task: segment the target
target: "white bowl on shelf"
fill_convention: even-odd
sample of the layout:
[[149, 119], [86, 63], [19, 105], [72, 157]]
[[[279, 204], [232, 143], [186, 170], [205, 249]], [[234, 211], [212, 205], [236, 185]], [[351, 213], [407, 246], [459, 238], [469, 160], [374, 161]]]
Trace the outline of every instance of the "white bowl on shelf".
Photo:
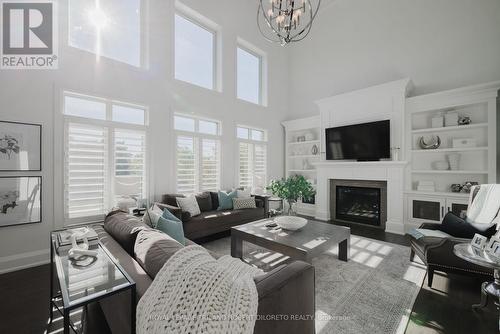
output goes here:
[[301, 217], [293, 216], [279, 216], [274, 219], [274, 222], [283, 229], [295, 231], [303, 227], [307, 224], [307, 219]]

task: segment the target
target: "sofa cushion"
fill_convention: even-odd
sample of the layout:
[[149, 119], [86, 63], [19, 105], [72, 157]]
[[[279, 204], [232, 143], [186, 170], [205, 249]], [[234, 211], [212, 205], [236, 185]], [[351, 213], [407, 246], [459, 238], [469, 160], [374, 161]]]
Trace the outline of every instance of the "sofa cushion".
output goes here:
[[237, 193], [236, 190], [229, 193], [228, 193], [221, 191], [218, 192], [218, 197], [219, 205], [217, 209], [218, 210], [220, 211], [225, 210], [229, 210], [233, 209], [233, 204], [232, 199], [236, 197]]
[[136, 260], [153, 280], [154, 279], [167, 260], [176, 252], [184, 247], [184, 246], [166, 234], [159, 231], [151, 230], [146, 230], [144, 231], [140, 231], [137, 237], [134, 249], [134, 255]]
[[196, 195], [195, 196], [197, 202], [200, 210], [201, 212], [205, 212], [210, 211], [213, 209], [212, 205], [212, 201], [211, 197], [210, 192], [203, 192], [203, 193]]
[[191, 217], [194, 217], [200, 214], [201, 212], [195, 197], [193, 196], [188, 196], [190, 197], [182, 198], [177, 198], [177, 204], [182, 210], [190, 213]]
[[256, 208], [256, 203], [254, 198], [250, 197], [246, 198], [233, 198], [233, 207], [235, 210], [244, 209], [249, 209]]
[[210, 192], [210, 195], [212, 203], [212, 210], [216, 210], [219, 207], [218, 192]]
[[179, 197], [184, 198], [182, 197], [186, 197], [182, 194], [166, 194], [162, 195], [162, 203], [173, 206], [177, 206], [177, 201], [175, 200]]
[[183, 223], [180, 221], [170, 220], [163, 217], [160, 217], [157, 224], [156, 228], [161, 231], [165, 233], [183, 245], [185, 245], [183, 226]]
[[123, 212], [116, 212], [108, 215], [105, 219], [104, 223], [104, 227], [105, 231], [111, 235], [122, 247], [127, 252], [132, 255], [134, 251], [134, 246], [138, 232], [142, 230], [151, 229], [139, 219], [133, 216], [127, 214]]

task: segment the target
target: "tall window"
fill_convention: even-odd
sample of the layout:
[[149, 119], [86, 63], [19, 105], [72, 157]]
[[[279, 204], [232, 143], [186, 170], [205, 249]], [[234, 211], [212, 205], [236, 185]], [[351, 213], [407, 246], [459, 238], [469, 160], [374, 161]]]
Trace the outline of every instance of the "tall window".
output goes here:
[[192, 20], [178, 14], [175, 14], [175, 78], [183, 81], [209, 89], [215, 89], [215, 66], [216, 54], [215, 56], [216, 32]]
[[263, 188], [266, 186], [267, 178], [267, 154], [266, 133], [264, 130], [248, 128], [249, 127], [238, 126], [237, 129], [238, 147], [239, 153], [239, 176], [238, 180], [239, 186], [247, 188]]
[[174, 127], [176, 134], [176, 173], [177, 191], [180, 193], [194, 193], [204, 191], [216, 191], [220, 189], [221, 172], [220, 135], [220, 123], [216, 121], [197, 118], [195, 117], [176, 114], [174, 117]]
[[257, 104], [262, 104], [262, 57], [242, 47], [237, 47], [237, 98], [243, 100]]
[[135, 66], [141, 66], [141, 0], [69, 0], [69, 45], [74, 47]]
[[127, 196], [134, 198], [144, 198], [146, 194], [146, 108], [109, 100], [80, 95], [67, 92], [64, 95], [65, 139], [64, 147], [65, 183], [65, 219], [70, 223], [90, 221], [101, 218], [110, 208], [114, 206], [120, 197]]

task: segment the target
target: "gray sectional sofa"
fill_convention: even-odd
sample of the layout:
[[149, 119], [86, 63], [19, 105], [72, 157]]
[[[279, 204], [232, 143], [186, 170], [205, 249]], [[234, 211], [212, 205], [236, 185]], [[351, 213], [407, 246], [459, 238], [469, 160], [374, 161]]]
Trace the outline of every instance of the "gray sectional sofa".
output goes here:
[[194, 240], [212, 235], [218, 233], [230, 230], [231, 227], [242, 224], [261, 219], [266, 218], [265, 205], [264, 200], [260, 199], [256, 199], [256, 209], [229, 210], [217, 211], [219, 205], [217, 192], [206, 192], [196, 196], [201, 212], [199, 216], [191, 217], [188, 212], [183, 212], [177, 205], [176, 198], [185, 196], [180, 194], [166, 194], [162, 196], [161, 203], [156, 203], [162, 208], [166, 208], [183, 221], [184, 234], [186, 238]]
[[[303, 334], [314, 333], [315, 293], [315, 278], [314, 267], [304, 262], [297, 261], [278, 267], [254, 279], [257, 288], [259, 299], [258, 316], [253, 333], [265, 334], [269, 333]], [[141, 298], [152, 282], [158, 270], [176, 250], [174, 246], [163, 240], [160, 231], [154, 230], [136, 218], [119, 211], [110, 213], [106, 218], [104, 224], [93, 226], [97, 232], [100, 241], [116, 258], [124, 269], [136, 283], [137, 302]], [[85, 317], [84, 325], [85, 333], [113, 333], [126, 334], [131, 333], [130, 324], [131, 313], [130, 296], [126, 293], [120, 293], [104, 299], [90, 306]], [[195, 244], [191, 241], [186, 239], [186, 245]]]

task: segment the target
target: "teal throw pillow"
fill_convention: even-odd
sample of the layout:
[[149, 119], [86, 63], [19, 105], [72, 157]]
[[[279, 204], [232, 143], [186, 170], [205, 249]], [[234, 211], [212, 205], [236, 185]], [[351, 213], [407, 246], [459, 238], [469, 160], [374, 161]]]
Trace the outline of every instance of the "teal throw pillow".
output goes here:
[[160, 217], [156, 226], [157, 229], [165, 233], [183, 245], [185, 245], [185, 240], [184, 235], [183, 226], [182, 222], [178, 221], [170, 220], [163, 217]]
[[176, 222], [180, 222], [182, 221], [167, 209], [164, 209], [163, 212], [162, 217], [167, 219], [169, 220], [178, 221]]
[[229, 210], [233, 209], [233, 198], [236, 198], [237, 194], [236, 190], [229, 193], [226, 193], [222, 191], [219, 191], [218, 194], [219, 206], [217, 209], [218, 211], [225, 210]]

